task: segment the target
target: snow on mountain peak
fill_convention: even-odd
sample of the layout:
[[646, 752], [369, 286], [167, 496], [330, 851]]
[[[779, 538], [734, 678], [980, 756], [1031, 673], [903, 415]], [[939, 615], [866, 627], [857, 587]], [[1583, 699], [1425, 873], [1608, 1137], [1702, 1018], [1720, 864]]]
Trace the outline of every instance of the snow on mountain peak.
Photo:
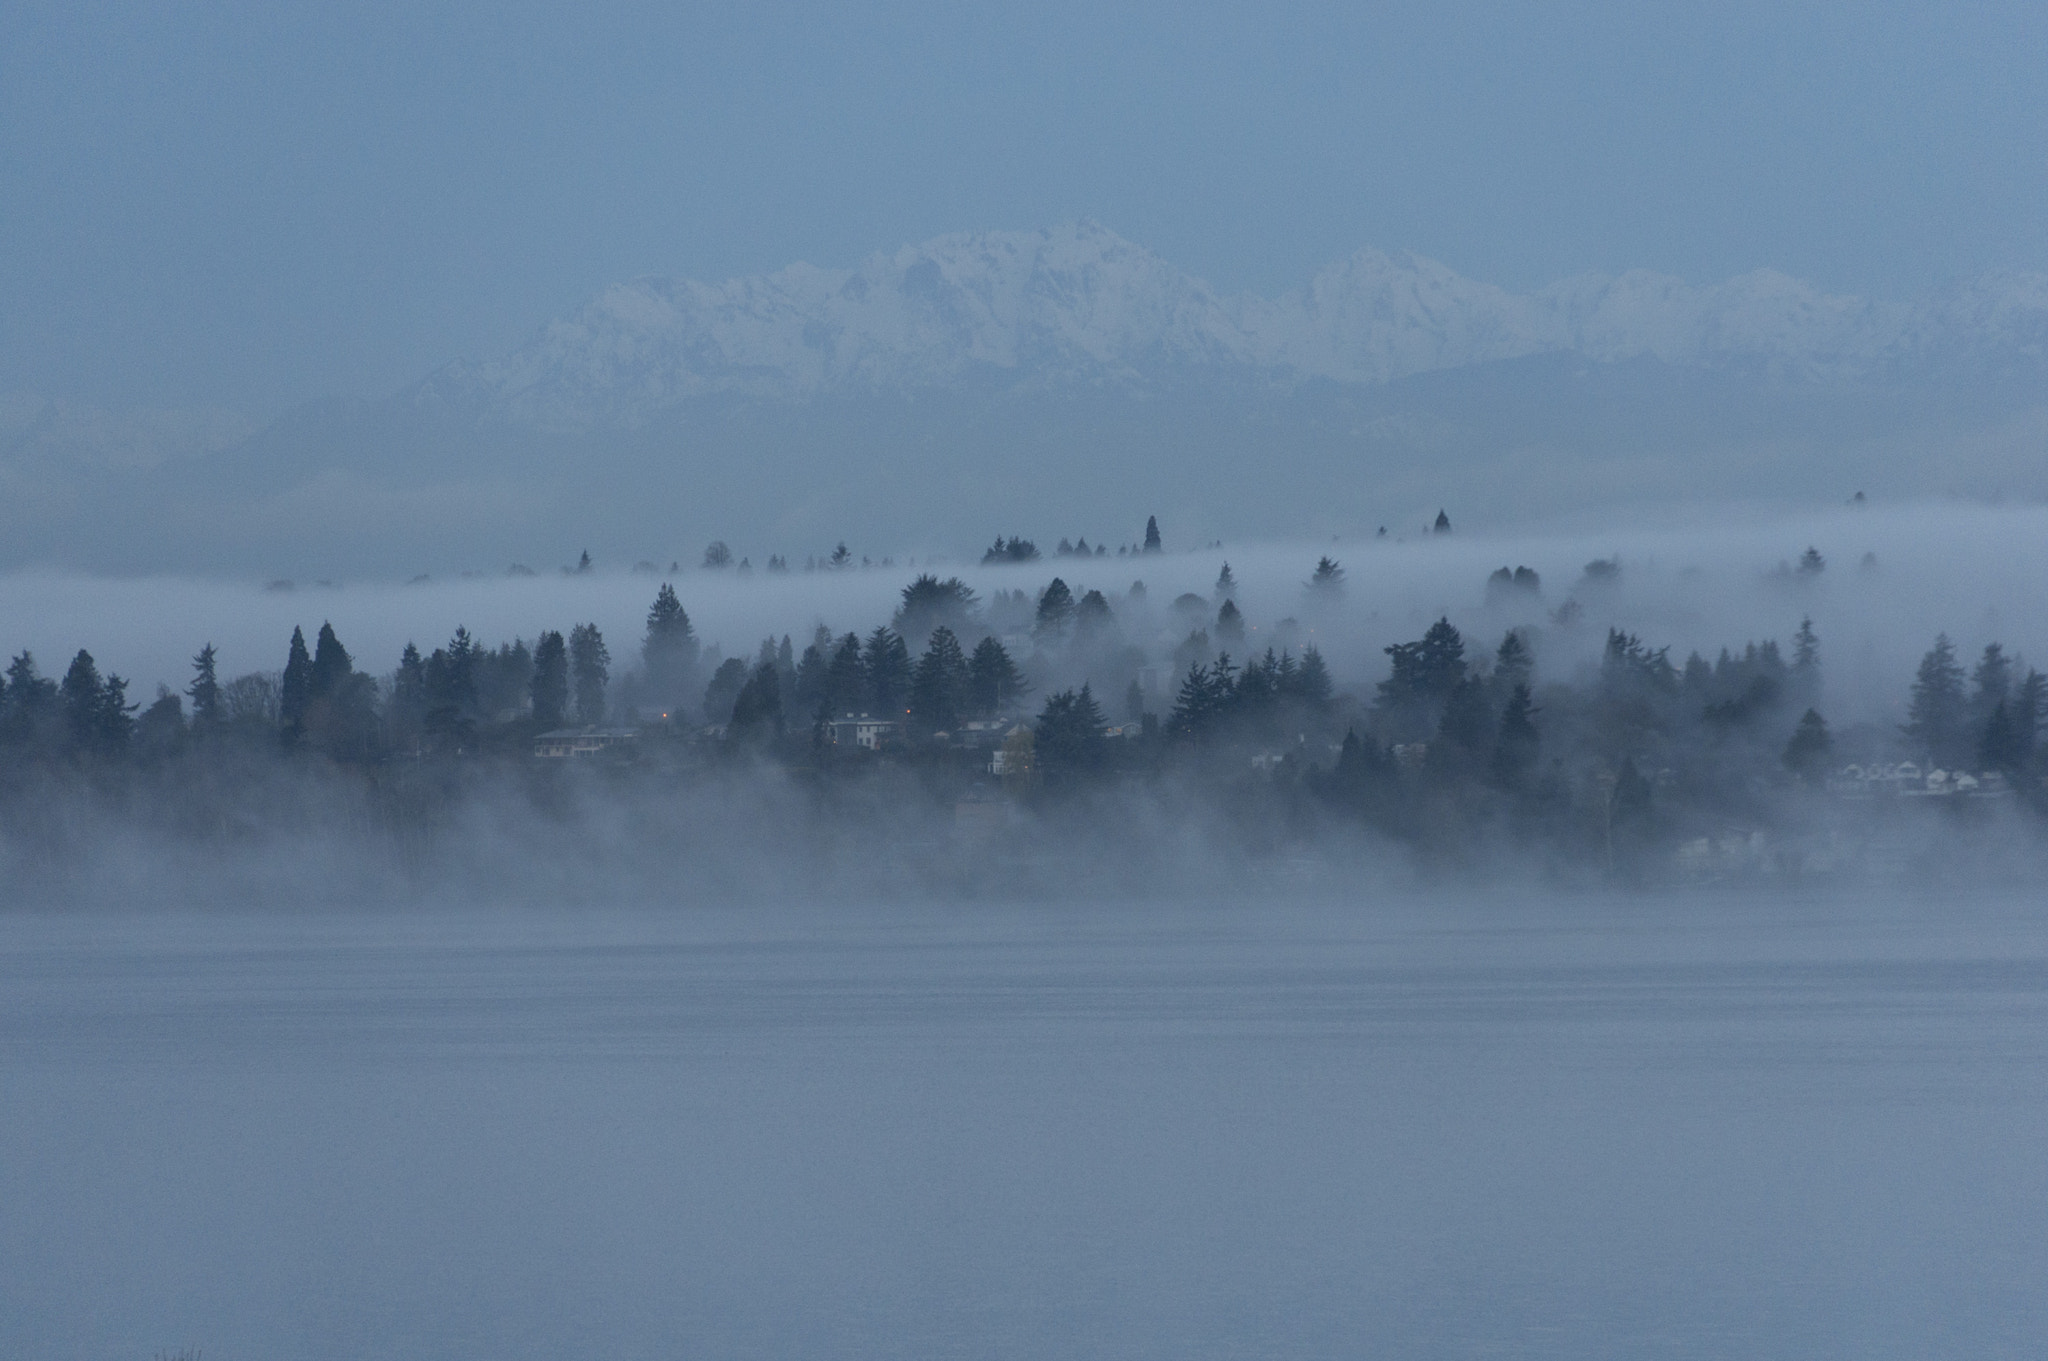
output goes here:
[[1010, 386], [1141, 384], [1223, 371], [1277, 384], [1312, 378], [1371, 385], [1425, 372], [1559, 351], [1607, 362], [1645, 356], [1680, 366], [1748, 365], [1808, 378], [1850, 377], [1935, 352], [1991, 348], [2048, 360], [2048, 275], [1999, 275], [1918, 307], [1827, 294], [1777, 271], [1760, 270], [1705, 287], [1644, 270], [1571, 278], [1526, 296], [1467, 278], [1433, 259], [1364, 248], [1281, 297], [1227, 296], [1091, 220], [1037, 230], [962, 232], [872, 255], [851, 270], [793, 264], [771, 274], [710, 283], [656, 276], [612, 286], [498, 362], [452, 366], [431, 382], [514, 416], [549, 424], [630, 423], [696, 397], [725, 394], [789, 400], [850, 391], [910, 391], [988, 380]]

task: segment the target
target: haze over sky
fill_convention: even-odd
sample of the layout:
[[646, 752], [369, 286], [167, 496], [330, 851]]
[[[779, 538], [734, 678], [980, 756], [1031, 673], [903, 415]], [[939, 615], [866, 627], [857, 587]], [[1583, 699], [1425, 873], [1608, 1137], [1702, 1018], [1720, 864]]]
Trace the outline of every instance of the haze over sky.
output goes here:
[[0, 388], [111, 407], [222, 405], [263, 417], [319, 396], [379, 397], [456, 356], [490, 357], [609, 282], [652, 272], [716, 279], [804, 260], [832, 266], [943, 232], [1094, 217], [1224, 289], [1278, 293], [1363, 244], [1420, 251], [1477, 278], [1525, 289], [1577, 271], [1648, 267], [1703, 281], [1770, 265], [1834, 290], [1897, 298], [1992, 268], [2048, 269], [2048, 8], [2032, 4], [1243, 7], [1040, 3], [997, 16], [935, 6], [215, 5], [15, 3], [0, 20]]

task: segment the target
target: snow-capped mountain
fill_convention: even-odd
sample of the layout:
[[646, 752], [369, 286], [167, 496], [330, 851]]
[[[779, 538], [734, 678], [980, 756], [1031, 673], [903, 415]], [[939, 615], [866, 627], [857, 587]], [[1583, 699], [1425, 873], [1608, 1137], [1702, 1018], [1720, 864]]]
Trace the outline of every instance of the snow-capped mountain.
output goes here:
[[1471, 280], [1428, 258], [1362, 249], [1281, 298], [1223, 294], [1098, 224], [1083, 221], [1041, 231], [961, 233], [875, 256], [850, 271], [795, 264], [773, 274], [716, 284], [652, 277], [613, 286], [506, 357], [488, 363], [451, 365], [418, 387], [416, 399], [458, 401], [549, 426], [632, 424], [696, 397], [724, 394], [785, 399], [851, 392], [909, 392], [964, 383], [1036, 388], [1073, 384], [1142, 386], [1223, 374], [1282, 388], [1313, 378], [1358, 385], [1537, 354], [1570, 353], [1608, 362], [1647, 357], [1679, 366], [1740, 366], [1800, 379], [1864, 378], [1951, 358], [2039, 364], [2048, 356], [2048, 275], [2006, 273], [1913, 306], [1831, 295], [1768, 269], [1704, 287], [1646, 271], [1576, 277], [1528, 295]]

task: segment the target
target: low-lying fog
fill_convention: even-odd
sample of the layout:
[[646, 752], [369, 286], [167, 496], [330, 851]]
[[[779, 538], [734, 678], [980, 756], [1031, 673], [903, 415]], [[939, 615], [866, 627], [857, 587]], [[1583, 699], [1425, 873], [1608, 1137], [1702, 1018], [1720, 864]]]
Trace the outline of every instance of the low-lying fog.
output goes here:
[[[281, 744], [275, 723], [203, 760], [100, 759], [82, 738], [22, 762], [0, 851], [0, 1353], [29, 1357], [365, 1358], [1530, 1356], [1828, 1358], [2037, 1357], [2048, 1341], [2048, 919], [2039, 908], [2039, 811], [2021, 798], [1844, 804], [1786, 772], [1777, 710], [1728, 788], [1785, 814], [1786, 842], [1878, 860], [1898, 834], [1920, 841], [1911, 876], [1770, 874], [1703, 822], [1707, 860], [1742, 872], [1683, 886], [1661, 870], [1633, 887], [1592, 757], [1548, 824], [1566, 873], [1476, 833], [1441, 875], [1399, 869], [1400, 811], [1304, 776], [1260, 806], [1242, 750], [1145, 780], [1122, 770], [1070, 801], [1009, 790], [959, 806], [1010, 817], [991, 841], [912, 763], [825, 760], [793, 733], [777, 756], [679, 733], [670, 764], [543, 763], [516, 720], [503, 747], [349, 758]], [[1408, 532], [1365, 543], [1264, 545], [995, 568], [937, 563], [778, 575], [687, 570], [672, 577], [702, 639], [749, 659], [764, 636], [883, 625], [916, 571], [958, 572], [980, 593], [1100, 588], [1131, 637], [1170, 651], [1183, 592], [1211, 615], [1228, 560], [1248, 635], [1319, 646], [1344, 705], [1365, 717], [1388, 647], [1447, 614], [1484, 655], [1511, 625], [1534, 624], [1537, 676], [1592, 669], [1613, 626], [1681, 656], [1816, 629], [1829, 720], [1895, 733], [1916, 663], [1938, 632], [2048, 661], [2040, 599], [2048, 510], [1934, 506], [1516, 540]], [[364, 672], [387, 674], [408, 639], [432, 649], [461, 624], [486, 645], [594, 620], [627, 668], [663, 577], [595, 572], [326, 587], [17, 574], [0, 579], [0, 632], [55, 673], [83, 645], [145, 701], [210, 639], [223, 675], [281, 668], [290, 631], [331, 621]], [[1345, 567], [1342, 596], [1310, 600], [1302, 585], [1324, 553]], [[1380, 786], [1442, 800], [1436, 774], [1380, 768]], [[1487, 590], [1498, 567], [1536, 570], [1542, 593]], [[2029, 850], [1984, 879], [1959, 871], [1997, 845]], [[1298, 840], [1258, 838], [1273, 807], [1304, 820]], [[1453, 769], [1474, 801], [1510, 797]]]
[[[1773, 637], [1784, 647], [1803, 617], [1811, 617], [1827, 651], [1826, 694], [1830, 721], [1897, 720], [1915, 665], [1937, 633], [1947, 631], [1966, 660], [1987, 641], [2048, 661], [2048, 620], [2037, 595], [2048, 566], [2048, 508], [1947, 505], [1854, 509], [1682, 527], [1618, 525], [1607, 531], [1524, 538], [1435, 535], [1396, 526], [1385, 539], [1326, 543], [1246, 544], [1134, 557], [1048, 558], [1024, 566], [982, 567], [970, 561], [902, 558], [892, 566], [748, 575], [689, 567], [677, 572], [637, 573], [601, 560], [590, 574], [509, 576], [500, 571], [403, 585], [385, 582], [267, 584], [154, 577], [124, 580], [21, 571], [0, 577], [0, 626], [9, 652], [29, 648], [50, 672], [82, 645], [145, 701], [159, 682], [181, 690], [202, 642], [217, 644], [222, 675], [282, 669], [290, 630], [331, 621], [363, 670], [387, 674], [409, 640], [428, 650], [461, 625], [486, 646], [594, 621], [621, 665], [630, 665], [656, 587], [672, 580], [701, 640], [748, 658], [764, 636], [791, 635], [800, 649], [817, 624], [862, 632], [888, 621], [903, 586], [922, 570], [963, 578], [986, 599], [997, 590], [1039, 591], [1056, 575], [1075, 590], [1100, 589], [1118, 612], [1171, 630], [1171, 602], [1190, 591], [1208, 599], [1227, 561], [1255, 648], [1289, 617], [1326, 654], [1339, 687], [1366, 691], [1387, 672], [1382, 647], [1416, 637], [1441, 614], [1487, 647], [1507, 625], [1541, 616], [1533, 601], [1487, 608], [1486, 577], [1500, 566], [1533, 568], [1542, 579], [1542, 611], [1577, 598], [1585, 613], [1545, 666], [1597, 660], [1608, 625], [1629, 629], [1674, 658]], [[1323, 554], [1336, 558], [1348, 574], [1340, 603], [1312, 606], [1302, 587]], [[1588, 562], [1616, 561], [1620, 574], [1603, 585], [1585, 579]], [[1811, 546], [1824, 558], [1823, 573], [1800, 573], [1797, 559]], [[1127, 599], [1134, 580], [1146, 585], [1142, 608]]]

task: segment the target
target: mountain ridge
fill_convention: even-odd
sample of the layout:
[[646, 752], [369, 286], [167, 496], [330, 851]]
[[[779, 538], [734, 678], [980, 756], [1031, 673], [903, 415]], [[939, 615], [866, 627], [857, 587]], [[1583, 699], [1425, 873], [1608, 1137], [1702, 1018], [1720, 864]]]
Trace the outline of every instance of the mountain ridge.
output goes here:
[[400, 401], [444, 403], [482, 415], [564, 429], [636, 425], [713, 394], [788, 401], [844, 392], [910, 392], [953, 385], [1160, 387], [1221, 374], [1283, 390], [1316, 380], [1369, 387], [1428, 372], [1556, 352], [1612, 363], [1645, 356], [1678, 366], [1747, 368], [1792, 381], [1875, 381], [1962, 365], [2039, 368], [2048, 360], [2048, 274], [2006, 271], [1903, 305], [1826, 292], [1768, 268], [1704, 286], [1646, 270], [1575, 276], [1526, 294], [1471, 279], [1428, 257], [1364, 247], [1277, 298], [1220, 292], [1089, 219], [1037, 230], [958, 233], [872, 255], [850, 270], [800, 264], [715, 284], [667, 275], [613, 284], [500, 359], [450, 364], [400, 394]]

